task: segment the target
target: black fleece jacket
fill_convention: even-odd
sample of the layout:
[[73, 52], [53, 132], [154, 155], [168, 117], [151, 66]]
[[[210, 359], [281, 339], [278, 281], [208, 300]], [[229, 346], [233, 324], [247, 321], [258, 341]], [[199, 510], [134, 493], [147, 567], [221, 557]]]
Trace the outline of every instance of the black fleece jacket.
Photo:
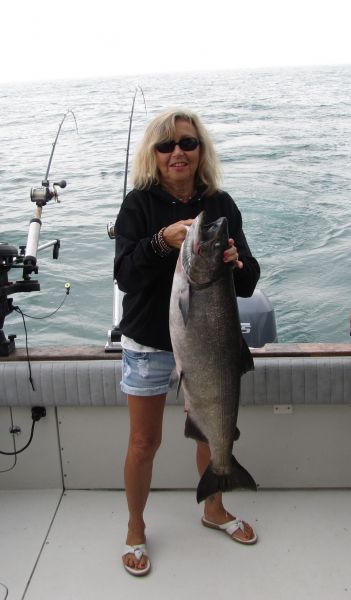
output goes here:
[[233, 270], [234, 281], [237, 295], [247, 297], [252, 295], [260, 275], [260, 269], [257, 261], [252, 255], [243, 232], [241, 214], [230, 195], [225, 192], [220, 191], [211, 196], [206, 196], [200, 191], [188, 203], [182, 203], [157, 185], [153, 185], [147, 190], [133, 190], [128, 194], [123, 202], [116, 220], [116, 245], [114, 273], [119, 289], [126, 293], [123, 299], [123, 315], [120, 325], [121, 332], [141, 344], [168, 351], [172, 351], [169, 329], [169, 305], [174, 271], [179, 252], [176, 248], [164, 258], [154, 253], [151, 243], [152, 236], [162, 228], [183, 219], [193, 219], [204, 209], [207, 224], [225, 215], [228, 219], [229, 237], [233, 238], [241, 260], [244, 266]]

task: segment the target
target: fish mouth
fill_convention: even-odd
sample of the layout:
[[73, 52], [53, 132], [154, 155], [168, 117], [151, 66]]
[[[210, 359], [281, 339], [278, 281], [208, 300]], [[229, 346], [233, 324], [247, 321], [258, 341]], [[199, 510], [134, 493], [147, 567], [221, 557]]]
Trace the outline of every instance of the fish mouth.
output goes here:
[[194, 229], [194, 235], [193, 239], [192, 250], [195, 255], [200, 255], [201, 253], [201, 246], [203, 234], [202, 233], [203, 227], [204, 225], [205, 213], [203, 210], [197, 217], [192, 225]]
[[195, 220], [194, 225], [193, 252], [197, 255], [201, 255], [203, 248], [211, 243], [212, 244], [219, 247], [223, 245], [223, 239], [228, 240], [228, 225], [226, 217], [221, 217], [211, 223], [205, 224], [205, 213], [203, 210]]

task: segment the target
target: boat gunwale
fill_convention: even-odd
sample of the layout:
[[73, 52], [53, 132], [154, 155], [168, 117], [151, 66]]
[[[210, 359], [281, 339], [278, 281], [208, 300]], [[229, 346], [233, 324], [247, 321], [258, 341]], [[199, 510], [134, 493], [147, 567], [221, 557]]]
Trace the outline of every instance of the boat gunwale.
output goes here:
[[[351, 356], [351, 343], [269, 343], [261, 348], [250, 348], [253, 358], [286, 357], [328, 357]], [[29, 357], [31, 361], [88, 360], [120, 360], [122, 352], [120, 348], [112, 351], [106, 351], [103, 346], [93, 345], [84, 345], [80, 346], [47, 346], [32, 348], [29, 349]], [[26, 348], [17, 348], [14, 352], [8, 356], [0, 356], [0, 362], [14, 362], [27, 361], [28, 359]]]

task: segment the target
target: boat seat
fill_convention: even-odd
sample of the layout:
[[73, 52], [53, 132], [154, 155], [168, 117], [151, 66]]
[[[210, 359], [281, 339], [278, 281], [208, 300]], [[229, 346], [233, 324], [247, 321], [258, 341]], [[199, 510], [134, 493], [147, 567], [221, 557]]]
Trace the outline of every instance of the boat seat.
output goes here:
[[[126, 406], [126, 396], [120, 391], [121, 360], [105, 360], [53, 360], [33, 361], [31, 367], [35, 390], [33, 391], [29, 381], [27, 361], [0, 361], [0, 406], [31, 406], [35, 405], [56, 406]], [[241, 405], [253, 406], [291, 404], [326, 405], [342, 405], [351, 404], [351, 356], [298, 357], [259, 357], [254, 359], [255, 370], [244, 375], [242, 379]], [[173, 389], [167, 398], [167, 403], [173, 405], [183, 405], [182, 395], [177, 396]]]

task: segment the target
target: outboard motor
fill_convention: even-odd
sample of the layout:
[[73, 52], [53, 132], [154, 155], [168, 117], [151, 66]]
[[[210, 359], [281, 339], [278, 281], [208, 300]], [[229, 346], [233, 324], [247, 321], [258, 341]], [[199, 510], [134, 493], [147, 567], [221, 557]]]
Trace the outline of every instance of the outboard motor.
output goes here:
[[251, 297], [247, 298], [237, 297], [242, 333], [244, 338], [248, 346], [252, 348], [258, 348], [263, 346], [267, 343], [277, 343], [277, 338], [276, 323], [274, 309], [268, 297], [261, 290], [256, 289]]
[[[262, 290], [256, 290], [250, 298], [237, 297], [242, 334], [248, 346], [252, 348], [262, 347], [267, 343], [273, 343], [277, 342], [277, 336], [274, 309], [270, 301]], [[121, 350], [121, 333], [119, 329], [119, 324], [122, 314], [122, 302], [124, 294], [118, 289], [117, 282], [114, 280], [113, 311], [113, 329], [108, 331], [108, 339], [105, 348], [105, 352], [112, 352]]]

